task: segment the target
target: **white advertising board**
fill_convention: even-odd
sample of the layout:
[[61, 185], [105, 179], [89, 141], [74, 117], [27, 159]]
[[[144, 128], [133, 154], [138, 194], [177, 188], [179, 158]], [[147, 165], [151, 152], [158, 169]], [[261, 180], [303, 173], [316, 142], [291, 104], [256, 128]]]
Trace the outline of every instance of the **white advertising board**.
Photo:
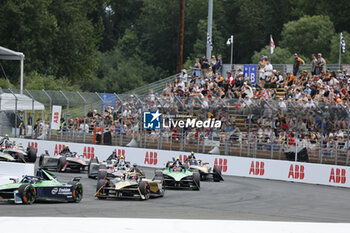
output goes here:
[[[195, 156], [200, 159], [213, 165], [220, 165], [222, 170], [223, 175], [247, 177], [276, 180], [289, 181], [314, 184], [318, 184], [345, 187], [350, 187], [350, 168], [343, 166], [328, 165], [277, 160], [259, 159], [231, 156], [215, 155], [196, 153]], [[69, 145], [70, 150], [82, 155], [87, 159], [98, 157], [100, 161], [105, 159], [115, 150], [118, 155], [124, 155], [128, 161], [142, 166], [160, 168], [164, 168], [166, 163], [174, 157], [178, 157], [183, 161], [191, 152], [170, 151], [141, 148], [135, 148], [86, 144], [73, 143], [38, 140], [32, 140], [16, 138], [12, 140], [22, 143], [25, 146], [34, 146], [40, 156], [46, 149], [51, 156], [57, 156], [65, 145]]]

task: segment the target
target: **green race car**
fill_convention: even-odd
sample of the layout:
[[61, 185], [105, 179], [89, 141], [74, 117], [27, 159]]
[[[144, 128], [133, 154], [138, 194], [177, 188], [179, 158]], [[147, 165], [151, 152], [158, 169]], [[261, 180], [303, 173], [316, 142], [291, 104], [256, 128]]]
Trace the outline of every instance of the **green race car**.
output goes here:
[[184, 166], [171, 166], [161, 171], [157, 170], [156, 172], [156, 176], [163, 176], [164, 180], [164, 184], [166, 188], [187, 189], [196, 190], [200, 190], [200, 174], [197, 172], [193, 172], [189, 170]]
[[78, 202], [82, 200], [83, 194], [83, 185], [79, 182], [80, 178], [76, 177], [70, 182], [66, 183], [62, 183], [57, 180], [54, 174], [45, 170], [41, 169], [37, 172], [37, 176], [24, 176], [20, 182], [17, 182], [16, 179], [9, 179], [14, 182], [0, 186], [0, 201], [11, 201], [15, 203], [24, 204], [31, 204], [37, 201], [47, 201], [70, 202]]

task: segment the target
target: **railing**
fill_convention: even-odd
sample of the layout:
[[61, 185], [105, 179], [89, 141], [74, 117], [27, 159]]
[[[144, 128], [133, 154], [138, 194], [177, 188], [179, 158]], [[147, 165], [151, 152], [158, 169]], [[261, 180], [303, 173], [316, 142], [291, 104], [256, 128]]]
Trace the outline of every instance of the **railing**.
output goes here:
[[[301, 159], [297, 147], [307, 147], [310, 162], [341, 164], [348, 165], [349, 153], [349, 135], [350, 119], [349, 106], [345, 103], [315, 103], [310, 107], [305, 107], [304, 103], [288, 101], [262, 100], [258, 99], [250, 102], [240, 99], [203, 98], [196, 96], [189, 97], [149, 95], [122, 95], [98, 93], [87, 93], [52, 91], [25, 90], [23, 96], [18, 95], [19, 90], [2, 90], [0, 97], [1, 135], [9, 134], [15, 137], [20, 137], [88, 143], [102, 143], [112, 145], [144, 147], [171, 150], [190, 151], [262, 158], [281, 159], [286, 159], [285, 150], [295, 150], [295, 160]], [[163, 114], [163, 119], [184, 120], [188, 118], [205, 121], [211, 117], [223, 122], [221, 128], [207, 127], [196, 128], [192, 127], [182, 128], [178, 126], [169, 128], [155, 129], [143, 129], [143, 112], [157, 110]], [[66, 124], [62, 124], [60, 130], [51, 130], [51, 113], [52, 105], [58, 105], [63, 106], [61, 116]], [[44, 109], [40, 109], [40, 104], [44, 105]], [[172, 115], [181, 115], [177, 117]]]

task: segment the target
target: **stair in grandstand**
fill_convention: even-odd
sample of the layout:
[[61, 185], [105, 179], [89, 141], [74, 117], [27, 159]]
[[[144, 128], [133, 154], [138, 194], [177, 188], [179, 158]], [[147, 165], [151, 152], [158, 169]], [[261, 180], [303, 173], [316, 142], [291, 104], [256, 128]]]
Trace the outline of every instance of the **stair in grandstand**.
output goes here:
[[127, 92], [123, 94], [132, 94], [141, 95], [145, 95], [149, 94], [150, 89], [151, 90], [155, 93], [161, 94], [166, 85], [166, 83], [170, 82], [171, 83], [175, 81], [175, 80], [179, 75], [180, 74], [177, 74], [173, 75], [146, 85]]
[[277, 97], [281, 98], [285, 98], [286, 92], [284, 88], [277, 88], [276, 91]]

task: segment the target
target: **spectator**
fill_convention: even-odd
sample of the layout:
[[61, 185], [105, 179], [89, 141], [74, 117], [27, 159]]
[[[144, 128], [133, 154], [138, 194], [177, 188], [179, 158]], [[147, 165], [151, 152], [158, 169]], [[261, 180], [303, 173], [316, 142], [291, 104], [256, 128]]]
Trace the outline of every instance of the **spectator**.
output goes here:
[[204, 54], [200, 60], [199, 60], [201, 68], [202, 76], [203, 78], [207, 78], [207, 73], [210, 66], [208, 61], [205, 55]]
[[220, 74], [221, 76], [222, 74], [222, 64], [223, 66], [222, 56], [220, 55], [218, 55], [218, 58], [216, 64], [216, 72]]
[[324, 58], [323, 58], [321, 53], [318, 53], [318, 58], [316, 62], [316, 75], [322, 74], [321, 73], [322, 70], [323, 72], [323, 68], [325, 64], [326, 66], [326, 62]]
[[312, 54], [311, 70], [311, 74], [314, 75], [316, 74], [317, 60], [314, 54]]
[[304, 63], [302, 64], [305, 65], [304, 59], [303, 61], [300, 57], [299, 58], [296, 52], [294, 55], [294, 60], [293, 71], [293, 75], [296, 76], [299, 70], [300, 63]]

